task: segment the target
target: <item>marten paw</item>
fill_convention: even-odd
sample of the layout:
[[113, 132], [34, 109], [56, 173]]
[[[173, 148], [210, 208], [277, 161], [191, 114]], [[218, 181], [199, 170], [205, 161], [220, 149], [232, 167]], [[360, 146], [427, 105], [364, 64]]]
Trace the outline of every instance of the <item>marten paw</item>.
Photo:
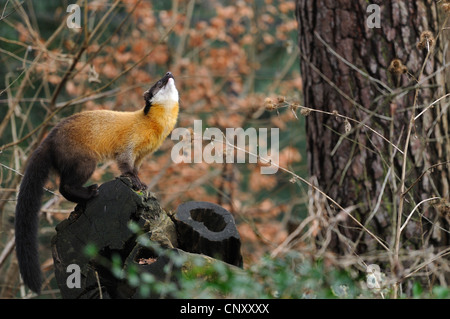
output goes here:
[[98, 196], [99, 192], [98, 190], [98, 186], [97, 184], [93, 184], [87, 187], [87, 188], [90, 194], [91, 199], [92, 198]]
[[143, 191], [147, 190], [148, 186], [147, 188], [147, 185], [141, 182], [140, 185], [140, 189], [139, 190]]
[[131, 182], [131, 186], [133, 190], [137, 191], [146, 190], [147, 188], [147, 186], [143, 183], [140, 180], [135, 174], [130, 173], [126, 173], [120, 176], [129, 178]]
[[132, 179], [132, 186], [133, 190], [138, 191], [143, 191], [147, 189], [147, 185], [141, 182], [139, 179], [135, 180]]

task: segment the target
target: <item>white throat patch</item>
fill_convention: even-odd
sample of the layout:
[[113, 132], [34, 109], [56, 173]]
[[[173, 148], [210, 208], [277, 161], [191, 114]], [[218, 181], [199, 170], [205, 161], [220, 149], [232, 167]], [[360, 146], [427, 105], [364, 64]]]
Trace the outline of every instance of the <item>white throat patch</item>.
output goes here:
[[160, 104], [164, 104], [164, 102], [178, 102], [179, 98], [178, 92], [173, 78], [169, 78], [167, 83], [165, 87], [161, 88], [152, 98], [150, 102]]

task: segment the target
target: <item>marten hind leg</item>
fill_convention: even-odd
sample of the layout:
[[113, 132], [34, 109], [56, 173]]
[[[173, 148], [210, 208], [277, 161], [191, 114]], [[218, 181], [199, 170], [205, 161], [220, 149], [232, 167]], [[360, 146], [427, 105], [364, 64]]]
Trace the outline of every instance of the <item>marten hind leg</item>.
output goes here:
[[68, 200], [77, 203], [84, 202], [98, 195], [98, 185], [94, 184], [87, 187], [82, 186], [88, 181], [95, 169], [96, 165], [95, 160], [85, 160], [83, 161], [78, 161], [72, 165], [67, 167], [61, 174], [60, 187], [60, 193]]

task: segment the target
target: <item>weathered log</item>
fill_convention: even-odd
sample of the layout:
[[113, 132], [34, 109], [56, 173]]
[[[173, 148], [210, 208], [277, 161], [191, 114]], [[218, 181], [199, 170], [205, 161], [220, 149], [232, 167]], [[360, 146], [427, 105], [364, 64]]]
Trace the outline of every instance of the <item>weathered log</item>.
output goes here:
[[239, 267], [242, 267], [243, 261], [240, 252], [240, 237], [238, 232], [232, 215], [222, 207], [213, 203], [196, 201], [190, 201], [182, 204], [178, 206], [175, 217], [175, 221], [180, 240], [180, 244], [179, 248], [185, 251], [196, 253], [201, 253]]
[[[148, 192], [138, 193], [132, 190], [130, 181], [126, 178], [120, 178], [100, 185], [98, 196], [84, 204], [77, 205], [68, 220], [61, 222], [56, 228], [57, 233], [52, 240], [52, 247], [55, 270], [55, 276], [63, 298], [140, 298], [137, 287], [131, 287], [125, 279], [119, 279], [112, 273], [112, 259], [119, 257], [120, 265], [125, 273], [132, 265], [141, 273], [146, 272], [152, 274], [156, 280], [169, 280], [176, 283], [181, 269], [188, 269], [193, 256], [206, 259], [208, 263], [220, 261], [199, 254], [214, 256], [233, 265], [242, 265], [239, 237], [231, 214], [219, 206], [201, 202], [190, 202], [178, 208], [176, 218], [162, 209], [154, 196]], [[80, 271], [79, 288], [70, 283], [72, 269], [70, 265], [76, 265]], [[185, 256], [186, 264], [174, 266], [167, 252]], [[97, 255], [86, 254], [86, 246], [96, 247]], [[141, 236], [147, 239], [153, 246], [141, 245]], [[168, 262], [173, 266], [169, 277], [166, 271]], [[196, 223], [185, 219], [189, 215]], [[162, 296], [150, 294], [149, 298]], [[158, 252], [151, 247], [158, 246]], [[130, 227], [130, 222], [138, 226]]]
[[[146, 211], [158, 216], [162, 212], [155, 198], [149, 194], [142, 196], [133, 191], [127, 179], [117, 179], [114, 181], [105, 183], [99, 187], [99, 195], [84, 205], [78, 204], [68, 219], [60, 223], [56, 228], [57, 233], [52, 240], [52, 248], [55, 270], [55, 275], [63, 298], [84, 298], [89, 291], [98, 287], [98, 277], [101, 270], [98, 263], [85, 253], [85, 249], [88, 244], [98, 249], [99, 257], [110, 259], [113, 253], [117, 253], [122, 256], [126, 256], [134, 247], [136, 235], [128, 226], [130, 221], [139, 222], [142, 228], [145, 221], [139, 217]], [[67, 270], [68, 265], [79, 265], [81, 272], [81, 288], [70, 288], [67, 284], [67, 279], [70, 274]], [[108, 276], [104, 276], [103, 281], [109, 283]]]

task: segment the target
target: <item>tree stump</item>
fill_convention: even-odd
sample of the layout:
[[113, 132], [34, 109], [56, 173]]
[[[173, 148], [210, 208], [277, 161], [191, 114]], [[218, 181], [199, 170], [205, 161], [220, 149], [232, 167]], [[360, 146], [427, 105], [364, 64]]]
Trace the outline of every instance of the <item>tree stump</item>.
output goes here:
[[[128, 280], [116, 278], [112, 270], [113, 259], [119, 259], [121, 269], [125, 271], [133, 266], [140, 272], [148, 272], [158, 280], [168, 280], [164, 267], [171, 262], [168, 252], [185, 256], [188, 261], [193, 255], [215, 262], [225, 261], [229, 267], [242, 266], [242, 257], [240, 253], [240, 238], [230, 213], [218, 205], [204, 202], [190, 202], [180, 205], [175, 216], [163, 211], [154, 195], [148, 192], [138, 193], [132, 190], [130, 180], [124, 177], [102, 184], [99, 189], [99, 195], [86, 203], [77, 205], [67, 220], [57, 225], [56, 229], [57, 233], [52, 240], [52, 250], [55, 269], [55, 276], [63, 298], [140, 298], [136, 288], [129, 285]], [[173, 268], [169, 280], [175, 282], [182, 268], [189, 267], [189, 262]], [[141, 243], [141, 238], [146, 238], [149, 242], [158, 246], [157, 250]], [[150, 298], [162, 296], [150, 294]], [[95, 249], [95, 254], [86, 252]], [[151, 264], [142, 260], [152, 260]]]
[[233, 217], [229, 212], [222, 207], [213, 203], [205, 202], [191, 201], [178, 206], [175, 218], [179, 238], [182, 238], [179, 249], [195, 253], [201, 253], [219, 259], [235, 266], [242, 267], [243, 263], [242, 257], [240, 253], [240, 237], [235, 225]]

